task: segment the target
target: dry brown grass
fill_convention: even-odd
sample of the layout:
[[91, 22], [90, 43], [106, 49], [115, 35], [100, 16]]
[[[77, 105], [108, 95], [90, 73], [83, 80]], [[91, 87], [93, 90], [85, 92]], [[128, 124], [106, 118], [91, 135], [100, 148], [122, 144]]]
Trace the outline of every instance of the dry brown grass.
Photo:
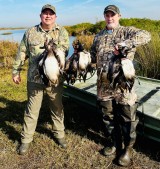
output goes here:
[[137, 49], [136, 57], [136, 61], [139, 63], [140, 67], [139, 66], [140, 70], [139, 71], [140, 75], [147, 77], [152, 78], [160, 79], [160, 44], [160, 36], [158, 32], [153, 32], [151, 42], [146, 45], [142, 46]]
[[13, 63], [13, 59], [15, 58], [18, 48], [18, 43], [16, 42], [6, 41], [6, 40], [4, 41], [0, 41], [0, 63], [4, 65], [6, 67], [11, 67]]
[[[68, 144], [68, 146], [66, 150], [61, 149], [55, 142], [51, 130], [51, 126], [47, 100], [44, 100], [33, 142], [29, 151], [25, 156], [20, 156], [17, 152], [20, 142], [20, 136], [23, 120], [23, 113], [26, 103], [26, 68], [22, 72], [22, 83], [18, 85], [13, 84], [11, 77], [11, 70], [2, 69], [0, 73], [0, 148], [0, 169], [108, 169], [123, 169], [123, 167], [118, 166], [113, 157], [106, 157], [102, 155], [101, 150], [106, 145], [106, 138], [104, 137], [102, 124], [99, 115], [79, 105], [72, 100], [63, 99], [65, 115], [66, 137]], [[130, 165], [127, 169], [160, 169], [160, 151], [159, 144], [144, 138], [138, 137], [137, 141], [134, 147], [133, 158]]]
[[83, 35], [81, 36], [77, 36], [75, 40], [79, 40], [84, 46], [85, 50], [89, 51], [91, 46], [92, 45], [94, 36], [92, 35], [84, 35], [86, 36]]

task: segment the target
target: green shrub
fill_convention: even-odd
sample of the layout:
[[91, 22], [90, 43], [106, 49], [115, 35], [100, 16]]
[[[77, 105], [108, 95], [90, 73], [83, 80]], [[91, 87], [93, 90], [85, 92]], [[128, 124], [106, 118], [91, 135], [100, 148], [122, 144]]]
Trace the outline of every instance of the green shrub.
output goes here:
[[[96, 24], [87, 23], [83, 23], [71, 26], [65, 26], [70, 35], [74, 36], [81, 35], [87, 35], [96, 34], [101, 30], [105, 28], [106, 24], [105, 20], [94, 23]], [[153, 20], [145, 18], [124, 18], [120, 19], [120, 25], [125, 26], [134, 26], [141, 29], [147, 30], [151, 32], [160, 32], [160, 20]]]

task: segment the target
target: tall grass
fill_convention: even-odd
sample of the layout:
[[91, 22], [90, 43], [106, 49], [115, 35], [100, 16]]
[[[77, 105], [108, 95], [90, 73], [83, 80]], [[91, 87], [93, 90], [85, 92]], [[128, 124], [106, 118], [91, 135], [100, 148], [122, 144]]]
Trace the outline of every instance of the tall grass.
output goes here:
[[140, 75], [151, 78], [160, 79], [160, 44], [160, 34], [157, 32], [153, 32], [152, 34], [152, 38], [151, 42], [145, 45], [138, 48], [135, 56], [135, 60], [136, 60], [139, 66], [138, 73]]
[[94, 36], [92, 35], [80, 35], [82, 36], [77, 36], [75, 40], [78, 40], [82, 43], [85, 50], [89, 51], [93, 42], [93, 40]]
[[7, 68], [12, 66], [13, 60], [15, 58], [18, 48], [18, 43], [16, 42], [6, 41], [2, 40], [4, 41], [0, 41], [0, 61], [1, 65], [5, 66], [3, 67], [7, 67]]

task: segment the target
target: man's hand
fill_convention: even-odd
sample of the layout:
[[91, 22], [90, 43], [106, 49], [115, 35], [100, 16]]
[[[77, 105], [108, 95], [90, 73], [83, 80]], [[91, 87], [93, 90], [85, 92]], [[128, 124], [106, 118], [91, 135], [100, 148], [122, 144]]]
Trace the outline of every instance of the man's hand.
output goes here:
[[125, 42], [121, 42], [116, 44], [118, 48], [119, 49], [123, 49], [121, 48], [127, 47]]
[[117, 43], [115, 46], [115, 50], [112, 52], [116, 55], [119, 55], [120, 54], [124, 56], [126, 56], [126, 52], [128, 49], [128, 47], [127, 47], [125, 42], [120, 42], [122, 43]]
[[115, 45], [115, 47], [114, 52], [113, 50], [114, 55], [119, 55], [120, 54], [119, 50], [119, 46], [117, 45]]
[[17, 84], [20, 84], [21, 80], [21, 78], [19, 74], [17, 75], [12, 75], [13, 82]]

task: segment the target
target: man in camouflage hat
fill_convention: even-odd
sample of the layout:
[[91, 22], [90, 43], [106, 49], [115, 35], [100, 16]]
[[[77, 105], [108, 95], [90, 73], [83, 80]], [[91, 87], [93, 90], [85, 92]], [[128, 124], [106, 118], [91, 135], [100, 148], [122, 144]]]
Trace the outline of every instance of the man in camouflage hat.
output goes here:
[[62, 101], [63, 78], [59, 77], [60, 82], [58, 86], [49, 85], [49, 86], [44, 85], [39, 73], [38, 68], [38, 61], [45, 49], [43, 48], [47, 38], [49, 40], [53, 39], [56, 44], [58, 50], [60, 50], [64, 55], [64, 57], [67, 56], [69, 47], [69, 37], [67, 32], [65, 28], [61, 26], [56, 23], [56, 11], [55, 7], [49, 4], [45, 4], [42, 8], [40, 16], [41, 20], [41, 23], [28, 29], [25, 33], [19, 47], [18, 52], [13, 65], [13, 81], [17, 84], [21, 83], [20, 71], [22, 66], [27, 58], [29, 59], [29, 65], [27, 79], [27, 90], [28, 100], [27, 105], [25, 110], [23, 128], [21, 135], [21, 144], [19, 150], [19, 154], [23, 155], [28, 151], [31, 141], [32, 143], [34, 133], [36, 128], [38, 118], [43, 96], [44, 90], [45, 90], [47, 95], [48, 95], [52, 121], [53, 122], [52, 129], [57, 142], [62, 148], [66, 148], [65, 134], [64, 129], [65, 129], [64, 124], [64, 115]]
[[120, 25], [119, 21], [121, 17], [120, 11], [118, 7], [114, 5], [108, 5], [104, 10], [104, 16], [106, 23], [106, 27], [102, 30], [95, 36], [91, 50], [92, 59], [97, 65], [97, 97], [99, 109], [103, 116], [103, 121], [105, 125], [106, 129], [106, 133], [108, 137], [108, 145], [103, 149], [104, 155], [108, 156], [114, 154], [117, 150], [120, 155], [118, 159], [118, 163], [123, 166], [127, 166], [130, 162], [131, 155], [131, 151], [136, 139], [136, 127], [138, 122], [138, 118], [136, 116], [137, 100], [137, 96], [133, 89], [134, 81], [134, 68], [132, 62], [137, 46], [143, 45], [150, 41], [151, 37], [149, 32], [132, 27], [125, 27]]

